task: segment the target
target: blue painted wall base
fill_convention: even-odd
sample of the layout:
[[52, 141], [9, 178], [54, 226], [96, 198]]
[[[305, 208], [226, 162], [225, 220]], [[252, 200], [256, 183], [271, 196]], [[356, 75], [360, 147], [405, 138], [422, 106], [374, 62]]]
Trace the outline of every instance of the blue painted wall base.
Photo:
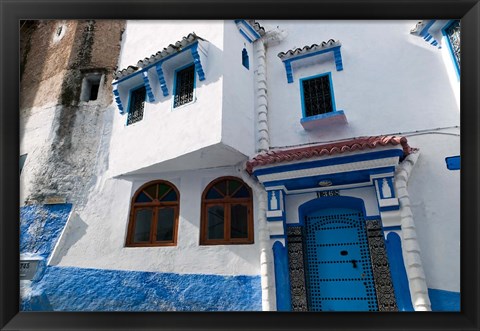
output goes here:
[[460, 292], [454, 292], [428, 288], [429, 299], [430, 297], [432, 311], [456, 311], [456, 312], [460, 311]]

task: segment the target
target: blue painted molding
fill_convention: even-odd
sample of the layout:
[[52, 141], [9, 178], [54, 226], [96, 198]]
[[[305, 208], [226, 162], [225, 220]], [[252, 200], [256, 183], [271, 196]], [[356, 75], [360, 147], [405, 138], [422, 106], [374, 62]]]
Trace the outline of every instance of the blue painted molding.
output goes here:
[[148, 101], [151, 102], [155, 102], [155, 100], [150, 84], [147, 71], [146, 71], [144, 72], [143, 73], [143, 78], [144, 84], [146, 91], [146, 93], [148, 97]]
[[461, 307], [460, 300], [461, 296], [459, 292], [455, 292], [428, 288], [429, 299], [430, 297], [432, 311], [458, 312], [459, 312]]
[[245, 68], [249, 70], [249, 58], [247, 50], [244, 48], [243, 47], [242, 54], [242, 64]]
[[270, 239], [284, 239], [288, 237], [285, 235], [270, 235]]
[[163, 97], [164, 95], [165, 97], [169, 95], [168, 89], [164, 75], [162, 68], [163, 62], [161, 62], [156, 65], [156, 71], [158, 76], [161, 89], [163, 93]]
[[340, 47], [342, 46], [337, 46], [324, 50], [320, 50], [318, 51], [289, 58], [283, 61], [285, 67], [287, 78], [287, 83], [293, 83], [294, 80], [293, 75], [292, 63], [296, 61], [311, 57], [316, 56], [330, 52], [334, 53], [333, 54], [335, 65], [337, 71], [343, 71], [343, 65]]
[[119, 108], [119, 112], [122, 116], [125, 112], [120, 98], [119, 90], [118, 92], [118, 86], [113, 86], [113, 89], [114, 97], [118, 110]]
[[395, 157], [399, 157], [403, 156], [403, 150], [399, 149], [390, 149], [392, 150], [379, 151], [348, 156], [342, 156], [324, 160], [306, 161], [301, 163], [281, 165], [275, 167], [271, 167], [262, 169], [258, 169], [254, 170], [253, 175], [258, 176], [282, 172], [299, 170], [320, 167], [335, 165], [345, 164], [349, 163], [373, 160], [385, 158]]
[[233, 21], [235, 22], [240, 33], [249, 43], [253, 43], [253, 42], [261, 37], [259, 33], [247, 22], [243, 19], [237, 19]]
[[454, 54], [452, 45], [446, 31], [449, 28], [453, 25], [458, 23], [458, 20], [450, 20], [442, 29], [442, 34], [446, 40], [446, 41], [450, 56], [454, 66], [457, 78], [457, 80], [460, 80], [460, 67], [458, 62]]
[[305, 217], [312, 212], [317, 211], [323, 209], [332, 209], [336, 208], [349, 209], [354, 209], [363, 212], [363, 215], [366, 215], [365, 206], [363, 200], [359, 198], [350, 197], [346, 196], [333, 196], [329, 197], [324, 197], [318, 198], [308, 201], [304, 203], [298, 207], [299, 217], [299, 224], [295, 225], [305, 226]]
[[461, 161], [460, 156], [451, 156], [453, 157], [449, 157], [445, 158], [447, 169], [452, 170], [460, 170], [460, 165]]
[[403, 230], [401, 228], [401, 226], [386, 226], [388, 227], [383, 227], [383, 230], [386, 231], [399, 231]]
[[277, 311], [291, 311], [291, 301], [290, 286], [289, 273], [288, 256], [286, 247], [280, 242], [276, 241], [273, 246], [275, 281], [276, 295]]
[[390, 268], [394, 291], [399, 311], [414, 311], [413, 304], [412, 306], [410, 291], [403, 258], [400, 238], [398, 234], [394, 232], [389, 232], [385, 241]]
[[200, 81], [206, 80], [205, 79], [205, 74], [202, 65], [199, 53], [198, 52], [198, 43], [195, 43], [191, 49], [191, 53], [194, 59], [194, 61], [195, 69], [198, 75]]
[[260, 276], [230, 276], [195, 274], [181, 274], [112, 270], [88, 269], [84, 268], [48, 266], [44, 276], [39, 282], [32, 284], [32, 291], [42, 293], [47, 300], [49, 306], [32, 305], [30, 297], [21, 298], [21, 310], [83, 311], [262, 311], [261, 284]]

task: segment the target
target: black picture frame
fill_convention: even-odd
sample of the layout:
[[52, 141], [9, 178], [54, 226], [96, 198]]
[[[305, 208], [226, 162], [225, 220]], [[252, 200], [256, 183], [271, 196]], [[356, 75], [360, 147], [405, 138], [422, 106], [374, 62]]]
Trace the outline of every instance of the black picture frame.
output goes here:
[[[0, 55], [1, 88], [0, 93], [0, 184], [0, 326], [1, 330], [156, 330], [244, 330], [301, 330], [305, 329], [338, 330], [372, 329], [419, 330], [427, 329], [442, 330], [479, 330], [479, 253], [478, 240], [480, 236], [478, 223], [479, 189], [479, 143], [480, 139], [479, 104], [479, 77], [480, 5], [477, 0], [359, 1], [251, 0], [221, 2], [217, 0], [168, 0], [116, 1], [104, 0], [94, 1], [0, 0], [0, 22], [1, 26]], [[18, 180], [19, 134], [18, 101], [19, 79], [19, 19], [83, 19], [87, 18], [100, 19], [215, 19], [251, 18], [264, 19], [400, 19], [461, 18], [462, 22], [461, 135], [461, 152], [462, 158], [461, 183], [461, 313], [302, 313], [252, 312], [240, 313], [229, 312], [219, 313], [105, 313], [19, 312], [19, 185]]]

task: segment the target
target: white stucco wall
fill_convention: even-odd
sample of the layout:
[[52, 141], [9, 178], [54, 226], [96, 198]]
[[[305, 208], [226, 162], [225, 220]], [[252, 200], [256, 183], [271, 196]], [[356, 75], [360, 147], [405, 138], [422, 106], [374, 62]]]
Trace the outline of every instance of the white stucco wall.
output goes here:
[[[127, 116], [115, 113], [110, 154], [110, 165], [113, 176], [118, 175], [156, 164], [219, 142], [221, 141], [222, 125], [222, 92], [223, 80], [222, 76], [223, 64], [223, 21], [127, 21], [123, 39], [118, 69], [126, 68], [174, 43], [193, 32], [209, 41], [207, 62], [202, 64], [206, 79], [201, 81], [196, 77], [195, 102], [173, 109], [173, 89], [175, 69], [192, 62], [191, 55], [186, 53], [165, 62], [163, 67], [169, 95], [164, 97], [159, 85], [153, 79], [152, 88], [156, 101], [145, 103], [143, 119], [136, 123], [126, 126]], [[124, 104], [125, 111], [129, 105]]]
[[[201, 195], [206, 186], [213, 180], [222, 176], [236, 176], [238, 172], [232, 167], [200, 171], [172, 173], [138, 179], [132, 182], [124, 180], [107, 179], [99, 190], [91, 193], [89, 202], [85, 209], [76, 211], [69, 221], [72, 232], [63, 234], [66, 239], [61, 247], [57, 247], [50, 263], [59, 265], [106, 269], [149, 271], [156, 272], [169, 272], [185, 274], [253, 275], [258, 275], [260, 271], [258, 227], [256, 221], [254, 227], [254, 245], [217, 245], [199, 246], [200, 230]], [[180, 193], [180, 212], [177, 245], [173, 247], [125, 247], [131, 196], [140, 186], [149, 181], [159, 179], [167, 180], [176, 186]], [[257, 207], [254, 203], [254, 221], [257, 217]]]
[[[421, 38], [411, 35], [410, 31], [415, 25], [416, 21], [324, 21], [320, 23], [312, 21], [266, 21], [269, 25], [278, 26], [288, 31], [288, 37], [279, 45], [270, 47], [267, 56], [268, 69], [269, 123], [272, 146], [288, 146], [305, 143], [326, 141], [365, 135], [375, 135], [458, 125], [460, 120], [454, 95], [449, 86], [449, 80], [443, 61], [441, 52], [435, 47], [431, 47]], [[299, 122], [302, 115], [299, 79], [323, 73], [331, 72], [337, 110], [344, 110], [349, 124], [309, 132], [305, 131]], [[320, 57], [320, 62], [301, 67], [295, 65], [299, 63], [294, 61], [294, 82], [288, 85], [284, 65], [276, 54], [298, 47], [319, 43], [331, 39], [340, 40], [344, 71], [336, 71], [332, 53]]]
[[[249, 43], [240, 33], [234, 21], [225, 21], [224, 30], [224, 45], [223, 54], [224, 58], [223, 67], [223, 102], [222, 107], [223, 111], [222, 122], [222, 141], [226, 144], [234, 148], [248, 156], [253, 156], [255, 152], [255, 135], [254, 78], [256, 68], [255, 57], [253, 50], [253, 44]], [[242, 65], [242, 50], [246, 48], [249, 58], [249, 70]]]
[[[428, 287], [459, 292], [460, 289], [460, 170], [448, 170], [445, 161], [445, 157], [459, 155], [460, 147], [459, 131], [450, 130], [442, 132], [445, 134], [431, 134], [412, 136], [408, 138], [411, 145], [420, 148], [420, 156], [411, 174], [408, 184], [408, 190], [410, 197], [411, 207], [417, 232], [417, 238], [420, 246], [422, 260]], [[444, 133], [458, 134], [457, 136]]]

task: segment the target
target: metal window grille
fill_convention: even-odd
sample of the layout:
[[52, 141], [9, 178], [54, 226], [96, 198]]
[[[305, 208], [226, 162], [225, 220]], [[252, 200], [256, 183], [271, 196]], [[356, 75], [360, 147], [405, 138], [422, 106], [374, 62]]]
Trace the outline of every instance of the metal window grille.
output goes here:
[[333, 112], [333, 105], [330, 84], [329, 75], [324, 76], [302, 81], [303, 88], [305, 113], [306, 117], [322, 114], [330, 112]]
[[177, 72], [176, 77], [176, 82], [174, 102], [174, 108], [175, 108], [193, 101], [194, 89], [194, 65], [193, 65]]
[[446, 29], [446, 33], [450, 43], [452, 47], [452, 50], [458, 65], [459, 68], [460, 66], [460, 21], [458, 20], [453, 23]]
[[144, 105], [146, 94], [146, 90], [144, 86], [142, 86], [142, 87], [136, 90], [131, 93], [131, 99], [130, 104], [127, 121], [127, 125], [129, 125], [137, 122], [141, 120], [142, 120], [143, 116], [144, 109]]

